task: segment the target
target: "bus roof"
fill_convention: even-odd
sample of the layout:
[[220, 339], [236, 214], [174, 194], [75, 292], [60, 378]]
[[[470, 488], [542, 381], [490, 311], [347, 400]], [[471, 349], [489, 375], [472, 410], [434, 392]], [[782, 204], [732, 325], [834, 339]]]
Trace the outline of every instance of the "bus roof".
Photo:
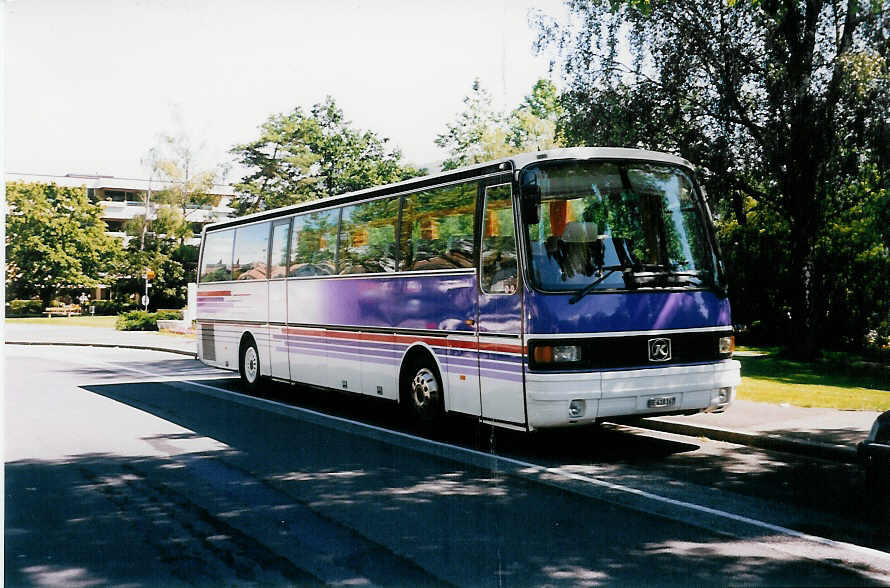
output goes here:
[[667, 153], [638, 149], [606, 147], [570, 147], [518, 154], [483, 163], [405, 180], [401, 182], [368, 188], [339, 195], [260, 212], [216, 223], [206, 225], [203, 230], [210, 231], [266, 219], [270, 219], [298, 212], [315, 210], [375, 197], [380, 197], [435, 185], [446, 179], [453, 181], [468, 180], [478, 177], [520, 170], [530, 164], [541, 161], [603, 159], [621, 159], [644, 160], [678, 165], [693, 169], [693, 165], [685, 159]]

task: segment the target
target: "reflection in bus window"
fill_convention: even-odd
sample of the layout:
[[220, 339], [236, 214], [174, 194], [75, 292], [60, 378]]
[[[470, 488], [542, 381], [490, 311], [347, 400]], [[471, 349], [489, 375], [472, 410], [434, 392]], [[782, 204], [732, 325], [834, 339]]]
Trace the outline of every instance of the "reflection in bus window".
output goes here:
[[710, 247], [707, 234], [695, 201], [695, 190], [690, 178], [679, 168], [648, 163], [578, 162], [556, 168], [533, 169], [526, 172], [542, 190], [539, 223], [528, 225], [533, 277], [537, 287], [552, 291], [580, 289], [597, 280], [595, 290], [628, 288], [626, 268], [639, 276], [646, 272], [678, 275], [670, 281], [676, 284], [691, 287], [700, 287], [717, 283], [717, 262]]
[[231, 279], [232, 261], [232, 251], [234, 230], [207, 232], [204, 241], [204, 247], [200, 277], [200, 282], [226, 281]]
[[333, 274], [336, 249], [336, 237], [339, 220], [339, 209], [323, 211], [295, 216], [292, 232], [291, 256], [292, 260], [287, 275], [291, 277], [307, 277]]
[[269, 274], [270, 279], [282, 278], [286, 277], [288, 246], [290, 226], [290, 219], [286, 222], [279, 222], [273, 223], [271, 253], [271, 264]]
[[422, 191], [405, 197], [402, 214], [401, 237], [402, 241], [400, 270], [407, 271], [473, 268], [473, 225], [477, 186], [476, 182], [469, 182]]
[[267, 264], [269, 229], [269, 223], [261, 223], [237, 228], [235, 238], [233, 273], [233, 280], [252, 280], [267, 279]]
[[517, 271], [516, 248], [511, 191], [510, 184], [487, 187], [482, 227], [483, 231], [481, 256], [482, 258], [481, 285], [483, 292], [511, 294], [517, 292]]
[[397, 240], [396, 230], [398, 215], [398, 198], [390, 198], [343, 207], [338, 250], [338, 274], [350, 274], [395, 272]]

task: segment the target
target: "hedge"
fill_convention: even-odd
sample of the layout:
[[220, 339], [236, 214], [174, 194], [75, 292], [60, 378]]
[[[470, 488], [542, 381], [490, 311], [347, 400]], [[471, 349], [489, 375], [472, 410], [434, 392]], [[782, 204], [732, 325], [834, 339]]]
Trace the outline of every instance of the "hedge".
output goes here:
[[157, 320], [180, 320], [184, 317], [181, 311], [166, 310], [155, 313], [151, 313], [140, 310], [135, 310], [120, 314], [117, 318], [116, 325], [116, 330], [135, 331], [158, 331]]
[[5, 313], [7, 317], [34, 316], [40, 316], [43, 312], [43, 302], [39, 300], [11, 300], [6, 303], [5, 308]]
[[138, 309], [134, 303], [109, 300], [93, 300], [82, 306], [85, 314], [89, 314], [89, 307], [95, 307], [95, 314], [105, 316], [116, 315], [123, 312], [127, 312]]

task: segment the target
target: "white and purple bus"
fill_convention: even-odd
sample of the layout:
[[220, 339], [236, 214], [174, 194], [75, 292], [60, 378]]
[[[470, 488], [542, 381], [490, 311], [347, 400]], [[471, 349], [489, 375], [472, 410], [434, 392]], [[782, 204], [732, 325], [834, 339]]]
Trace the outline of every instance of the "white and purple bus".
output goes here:
[[502, 160], [264, 212], [207, 226], [202, 239], [197, 310], [199, 359], [209, 365], [238, 371], [249, 390], [268, 378], [384, 398], [403, 405], [418, 420], [433, 421], [447, 413], [469, 414], [488, 424], [528, 431], [631, 417], [721, 411], [731, 403], [740, 380], [739, 362], [732, 360], [734, 342], [724, 274], [709, 210], [688, 161], [663, 153], [617, 148], [569, 148], [513, 156]]

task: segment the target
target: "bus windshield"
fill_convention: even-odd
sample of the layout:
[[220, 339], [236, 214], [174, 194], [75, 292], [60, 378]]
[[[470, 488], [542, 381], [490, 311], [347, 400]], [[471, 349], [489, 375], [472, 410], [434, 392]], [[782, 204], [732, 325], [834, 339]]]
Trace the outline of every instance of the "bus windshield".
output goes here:
[[576, 298], [594, 291], [648, 288], [718, 288], [718, 260], [710, 242], [694, 183], [682, 168], [662, 163], [611, 161], [584, 161], [534, 165], [522, 171], [522, 186], [537, 185], [541, 198], [536, 223], [525, 223], [533, 285], [541, 291], [576, 291]]

